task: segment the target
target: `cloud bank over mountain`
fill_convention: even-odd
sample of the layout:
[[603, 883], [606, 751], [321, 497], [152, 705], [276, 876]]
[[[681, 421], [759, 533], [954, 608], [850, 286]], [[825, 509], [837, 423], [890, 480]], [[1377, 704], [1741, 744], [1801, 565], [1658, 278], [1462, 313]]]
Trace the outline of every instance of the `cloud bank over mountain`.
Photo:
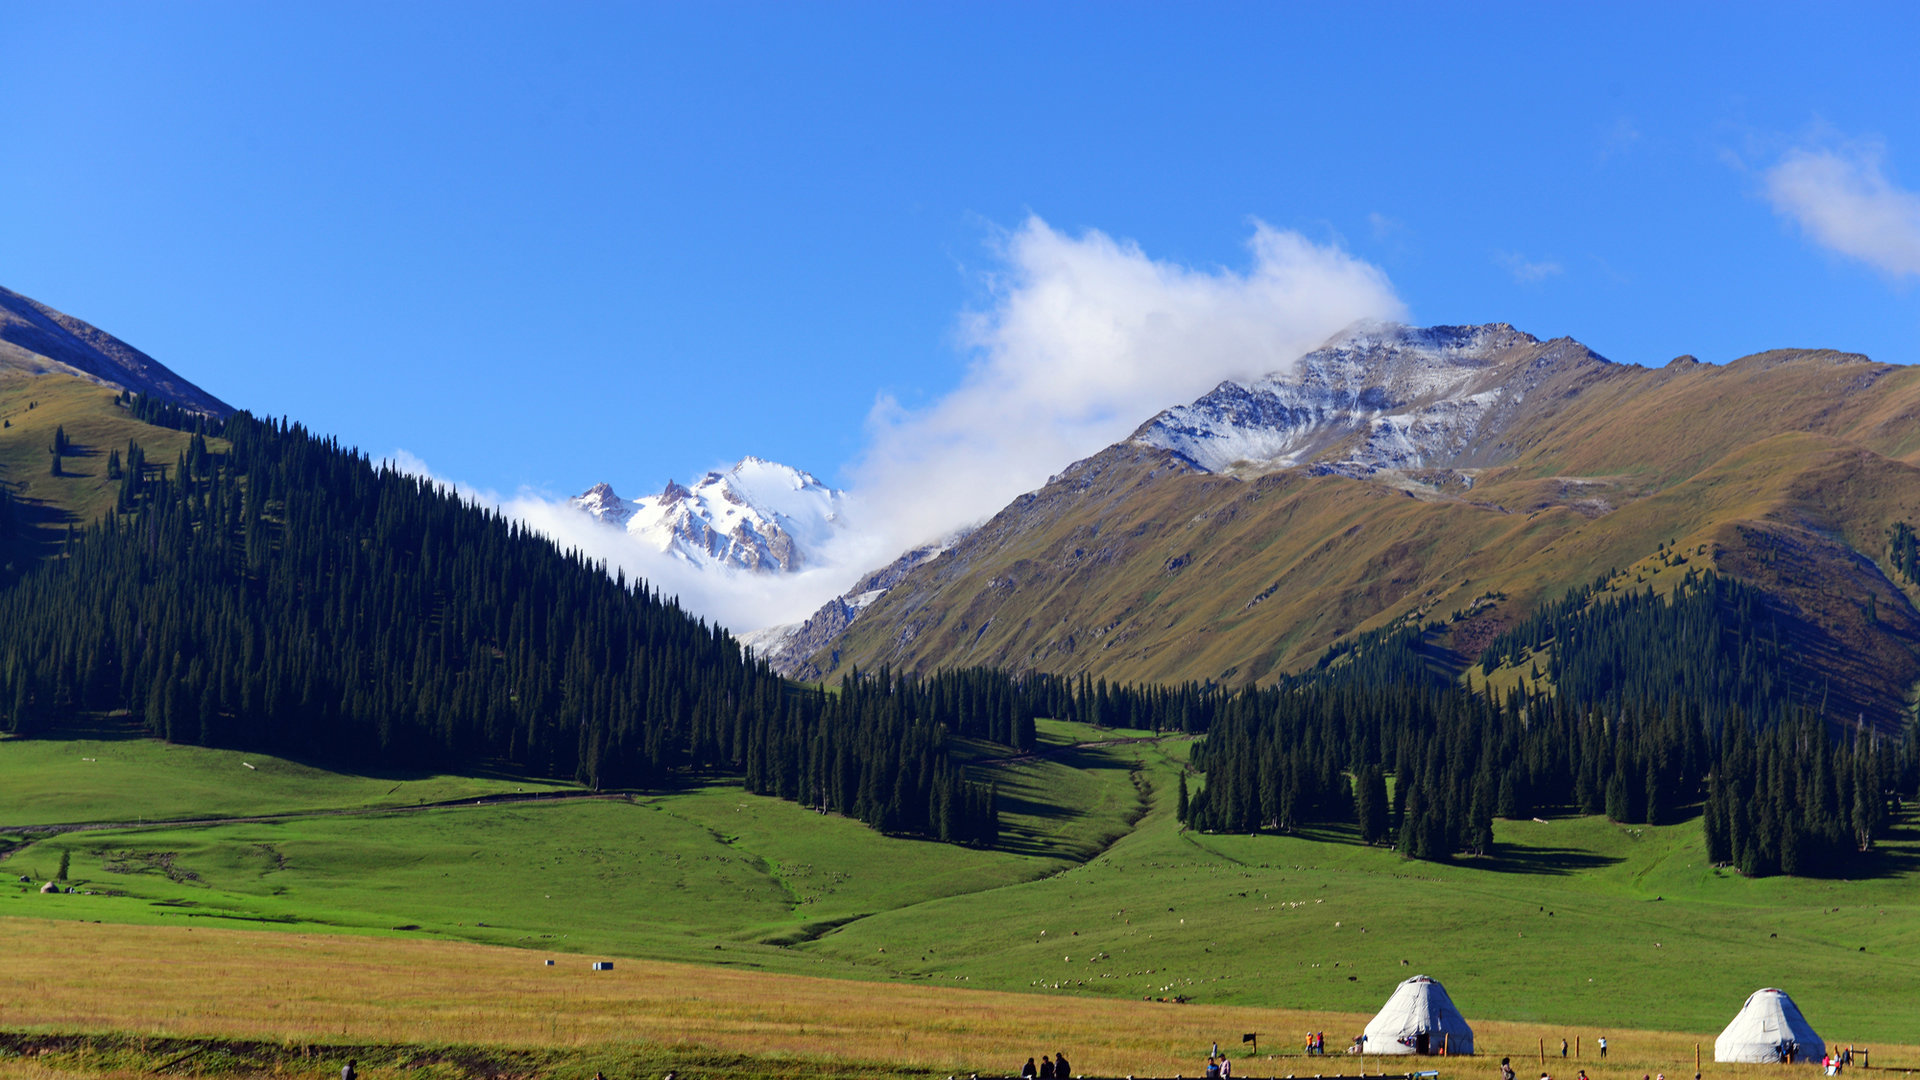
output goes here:
[[927, 409], [909, 410], [882, 396], [869, 416], [869, 446], [853, 467], [854, 487], [876, 510], [877, 521], [899, 549], [985, 517], [1064, 466], [1120, 439], [1157, 410], [1193, 399], [1223, 381], [1281, 370], [1340, 330], [1359, 320], [1402, 318], [1404, 309], [1383, 272], [1339, 248], [1257, 222], [1248, 244], [1252, 264], [1245, 270], [1189, 267], [1153, 259], [1137, 245], [1092, 229], [1072, 237], [1033, 217], [1000, 238], [1001, 270], [993, 276], [990, 305], [967, 316], [963, 330], [972, 361], [960, 385]]
[[[1338, 247], [1256, 222], [1247, 244], [1250, 260], [1245, 269], [1187, 266], [1153, 258], [1136, 244], [1092, 229], [1073, 236], [1033, 217], [997, 237], [985, 306], [962, 315], [961, 338], [969, 362], [957, 386], [926, 408], [909, 409], [882, 393], [868, 415], [866, 447], [849, 467], [848, 527], [794, 573], [759, 573], [696, 565], [660, 552], [546, 493], [474, 496], [556, 539], [680, 599], [684, 607], [736, 631], [797, 621], [900, 552], [984, 519], [1070, 463], [1118, 440], [1159, 409], [1194, 399], [1222, 382], [1281, 370], [1353, 322], [1404, 318], [1404, 308], [1383, 271]], [[426, 472], [425, 465], [400, 451], [394, 460], [409, 471]]]

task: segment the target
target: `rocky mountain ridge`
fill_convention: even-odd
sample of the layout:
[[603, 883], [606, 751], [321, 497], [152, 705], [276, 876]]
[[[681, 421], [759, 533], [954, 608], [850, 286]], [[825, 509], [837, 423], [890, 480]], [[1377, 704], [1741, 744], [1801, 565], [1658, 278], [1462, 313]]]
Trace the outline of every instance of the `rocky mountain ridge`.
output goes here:
[[104, 386], [145, 394], [192, 411], [219, 416], [230, 414], [234, 409], [144, 353], [96, 327], [5, 288], [0, 288], [0, 370], [12, 369], [29, 374], [59, 373], [80, 377]]
[[1384, 626], [1429, 625], [1433, 660], [1459, 675], [1494, 636], [1547, 601], [1603, 576], [1625, 588], [1668, 588], [1685, 573], [1714, 570], [1759, 587], [1796, 636], [1790, 650], [1822, 708], [1887, 729], [1901, 722], [1905, 689], [1920, 678], [1920, 585], [1892, 568], [1887, 539], [1898, 524], [1920, 525], [1920, 371], [1830, 350], [1781, 350], [1713, 365], [1683, 357], [1658, 367], [1613, 363], [1569, 339], [1542, 341], [1501, 324], [1483, 327], [1369, 328], [1323, 347], [1286, 372], [1221, 388], [1151, 419], [1128, 439], [1066, 469], [1041, 489], [1020, 497], [948, 551], [916, 567], [796, 669], [828, 675], [851, 665], [920, 672], [981, 664], [1136, 681], [1268, 682], [1326, 656], [1328, 648]]
[[1377, 324], [1357, 329], [1301, 359], [1293, 368], [1244, 383], [1228, 381], [1190, 404], [1175, 406], [1152, 418], [1130, 437], [1136, 443], [1168, 449], [1208, 472], [1263, 471], [1309, 465], [1317, 471], [1364, 478], [1386, 471], [1404, 472], [1436, 467], [1469, 468], [1498, 458], [1500, 433], [1511, 425], [1532, 395], [1559, 390], [1614, 365], [1569, 338], [1543, 342], [1506, 324], [1420, 328]]

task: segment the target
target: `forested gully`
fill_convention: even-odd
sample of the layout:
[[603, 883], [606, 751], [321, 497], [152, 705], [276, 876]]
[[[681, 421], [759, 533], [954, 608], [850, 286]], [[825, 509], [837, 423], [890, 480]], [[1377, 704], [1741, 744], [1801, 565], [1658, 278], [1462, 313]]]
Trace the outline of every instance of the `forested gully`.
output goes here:
[[[1195, 829], [1244, 832], [1351, 823], [1360, 838], [1424, 860], [1493, 852], [1493, 820], [1568, 811], [1661, 825], [1698, 814], [1712, 858], [1752, 875], [1843, 873], [1886, 832], [1892, 809], [1920, 785], [1920, 739], [1841, 724], [1824, 714], [1825, 694], [1788, 663], [1766, 598], [1737, 582], [1691, 571], [1669, 595], [1612, 588], [1609, 575], [1548, 605], [1492, 642], [1480, 658], [1481, 673], [1506, 672], [1510, 692], [1469, 692], [1429, 651], [1430, 626], [1375, 632], [1336, 646], [1314, 668], [1270, 687], [1151, 686], [975, 668], [925, 676], [853, 671], [832, 688], [793, 684], [672, 601], [428, 480], [400, 473], [284, 420], [200, 417], [142, 397], [121, 399], [134, 419], [193, 433], [188, 450], [169, 463], [151, 462], [136, 438], [108, 460], [119, 487], [113, 510], [35, 564], [27, 552], [48, 550], [0, 489], [0, 727], [28, 736], [120, 711], [167, 741], [284, 752], [351, 768], [446, 767], [485, 762], [603, 787], [664, 787], [709, 775], [897, 833], [990, 847], [1001, 831], [994, 787], [969, 778], [969, 762], [1037, 749], [1036, 717], [1206, 735], [1193, 751], [1197, 791], [1180, 779], [1179, 814]], [[1917, 560], [1910, 530], [1888, 545], [1901, 573]]]

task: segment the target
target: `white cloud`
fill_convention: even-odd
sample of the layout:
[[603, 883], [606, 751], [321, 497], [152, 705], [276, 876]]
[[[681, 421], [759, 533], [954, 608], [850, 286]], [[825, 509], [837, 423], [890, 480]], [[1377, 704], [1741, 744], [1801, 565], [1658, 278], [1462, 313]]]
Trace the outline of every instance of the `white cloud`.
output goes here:
[[1920, 194], [1897, 187], [1883, 171], [1884, 147], [1871, 141], [1839, 149], [1794, 149], [1764, 174], [1766, 194], [1777, 212], [1796, 221], [1819, 245], [1868, 264], [1891, 276], [1920, 275]]
[[899, 551], [881, 551], [867, 535], [850, 536], [826, 552], [818, 552], [815, 562], [795, 573], [760, 573], [693, 564], [663, 552], [620, 528], [605, 524], [568, 505], [567, 500], [525, 491], [498, 504], [500, 510], [553, 539], [562, 548], [577, 549], [591, 559], [607, 563], [608, 570], [622, 569], [630, 581], [638, 577], [663, 594], [676, 597], [689, 612], [737, 632], [801, 620], [852, 585], [862, 573], [896, 556]]
[[930, 408], [908, 411], [884, 396], [869, 415], [869, 447], [855, 465], [856, 489], [875, 510], [896, 550], [985, 517], [1066, 465], [1122, 438], [1162, 408], [1192, 400], [1227, 378], [1246, 378], [1282, 369], [1356, 320], [1402, 318], [1403, 308], [1382, 271], [1336, 247], [1316, 244], [1299, 234], [1255, 223], [1248, 270], [1197, 269], [1152, 259], [1136, 245], [1093, 230], [1070, 237], [1034, 216], [1001, 238], [1002, 272], [994, 279], [991, 305], [966, 319], [965, 338], [974, 359], [960, 386]]
[[[1248, 269], [1197, 269], [1152, 259], [1137, 246], [1094, 231], [1071, 237], [1032, 217], [997, 239], [1001, 270], [990, 279], [990, 304], [963, 317], [963, 339], [971, 360], [960, 386], [926, 409], [907, 409], [883, 394], [869, 414], [867, 447], [854, 464], [847, 514], [854, 527], [799, 574], [758, 574], [692, 566], [571, 508], [564, 500], [525, 491], [511, 498], [476, 497], [569, 547], [647, 581], [693, 612], [738, 632], [798, 620], [904, 550], [985, 518], [1072, 462], [1123, 438], [1160, 409], [1192, 400], [1224, 379], [1279, 371], [1356, 320], [1401, 318], [1404, 310], [1383, 272], [1338, 248], [1255, 223]], [[403, 470], [430, 475], [419, 459], [399, 450], [390, 460]]]
[[1495, 255], [1495, 260], [1509, 271], [1516, 283], [1524, 285], [1536, 284], [1564, 273], [1563, 267], [1558, 261], [1532, 261], [1515, 252], [1502, 252]]

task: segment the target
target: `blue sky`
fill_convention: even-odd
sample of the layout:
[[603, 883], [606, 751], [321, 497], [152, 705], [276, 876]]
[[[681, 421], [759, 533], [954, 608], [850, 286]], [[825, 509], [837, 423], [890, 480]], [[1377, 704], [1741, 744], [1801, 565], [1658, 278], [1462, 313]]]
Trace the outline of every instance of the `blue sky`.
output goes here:
[[[1903, 364], [1920, 360], [1920, 82], [1911, 54], [1920, 34], [1915, 5], [1429, 4], [55, 4], [0, 1], [8, 48], [0, 72], [8, 151], [0, 176], [0, 283], [98, 324], [240, 407], [298, 418], [378, 456], [404, 450], [439, 474], [488, 491], [572, 494], [603, 478], [631, 496], [752, 452], [857, 488], [876, 457], [967, 388], [1037, 394], [1034, 383], [980, 383], [983, 366], [1047, 367], [1058, 340], [1006, 342], [1007, 314], [1050, 281], [1020, 243], [1040, 236], [1082, 265], [1134, 265], [1234, 286], [1260, 274], [1256, 235], [1298, 237], [1325, 263], [1376, 271], [1404, 316], [1419, 324], [1507, 321], [1542, 337], [1572, 335], [1615, 360], [1657, 364], [1685, 352], [1713, 362], [1775, 346], [1832, 346]], [[1138, 394], [1104, 403], [1122, 433], [1154, 411]]]

